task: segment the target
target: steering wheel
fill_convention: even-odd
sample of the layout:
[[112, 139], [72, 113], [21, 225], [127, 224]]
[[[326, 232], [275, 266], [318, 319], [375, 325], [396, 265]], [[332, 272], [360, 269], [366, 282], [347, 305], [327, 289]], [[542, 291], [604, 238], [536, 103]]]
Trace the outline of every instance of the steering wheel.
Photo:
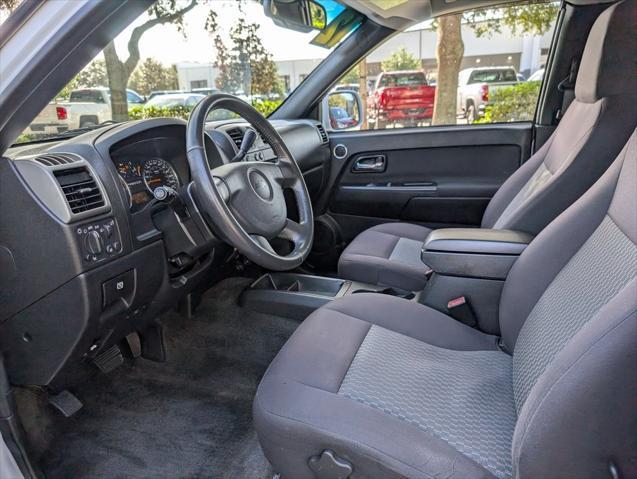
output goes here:
[[[313, 236], [313, 215], [310, 197], [300, 169], [281, 137], [270, 123], [253, 107], [240, 99], [229, 94], [213, 94], [201, 100], [194, 108], [188, 121], [186, 136], [187, 156], [191, 172], [197, 203], [217, 234], [253, 262], [270, 270], [288, 270], [299, 266], [306, 258], [311, 248]], [[277, 158], [274, 162], [242, 161], [226, 164], [210, 170], [204, 140], [205, 123], [209, 114], [218, 109], [225, 109], [237, 114], [249, 123], [272, 148]], [[298, 222], [287, 218], [287, 210], [284, 192], [287, 188], [294, 193], [298, 211]], [[279, 255], [269, 242], [276, 238], [292, 241], [293, 249], [289, 254]]]

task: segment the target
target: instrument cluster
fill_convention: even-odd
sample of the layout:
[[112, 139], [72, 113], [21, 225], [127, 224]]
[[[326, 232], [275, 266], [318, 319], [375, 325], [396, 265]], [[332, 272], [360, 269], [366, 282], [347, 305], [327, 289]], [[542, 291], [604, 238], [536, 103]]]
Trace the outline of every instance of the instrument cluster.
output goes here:
[[129, 207], [132, 213], [141, 210], [153, 197], [153, 193], [156, 188], [162, 186], [169, 187], [176, 190], [181, 186], [181, 181], [174, 167], [167, 161], [161, 158], [156, 157], [146, 158], [134, 156], [121, 158], [116, 162], [116, 166], [120, 179], [128, 194]]

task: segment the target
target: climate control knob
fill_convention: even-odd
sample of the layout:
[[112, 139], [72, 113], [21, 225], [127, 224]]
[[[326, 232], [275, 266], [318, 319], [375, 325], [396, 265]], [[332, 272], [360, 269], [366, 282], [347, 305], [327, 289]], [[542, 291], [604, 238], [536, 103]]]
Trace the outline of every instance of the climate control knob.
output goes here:
[[102, 253], [103, 249], [103, 241], [101, 236], [98, 231], [89, 231], [85, 239], [85, 245], [88, 252], [93, 255], [98, 255]]

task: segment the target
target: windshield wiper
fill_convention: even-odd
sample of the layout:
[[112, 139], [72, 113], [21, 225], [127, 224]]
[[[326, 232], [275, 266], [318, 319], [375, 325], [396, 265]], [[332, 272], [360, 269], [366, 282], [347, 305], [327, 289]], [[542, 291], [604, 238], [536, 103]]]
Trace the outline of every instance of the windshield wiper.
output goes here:
[[48, 136], [32, 140], [13, 144], [12, 147], [43, 142], [53, 141], [57, 141], [72, 138], [84, 133], [106, 126], [119, 123], [110, 119], [99, 124], [68, 130], [64, 132], [50, 136]]
[[53, 140], [71, 138], [79, 135], [83, 133], [91, 131], [99, 128], [118, 123], [112, 120], [108, 120], [99, 124], [68, 130], [64, 132], [52, 136], [44, 138], [48, 140]]

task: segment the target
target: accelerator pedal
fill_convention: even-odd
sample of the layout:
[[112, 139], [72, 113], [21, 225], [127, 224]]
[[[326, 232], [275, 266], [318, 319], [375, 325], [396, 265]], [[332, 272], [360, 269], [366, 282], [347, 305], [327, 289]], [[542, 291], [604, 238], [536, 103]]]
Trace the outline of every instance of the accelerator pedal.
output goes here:
[[112, 346], [95, 357], [93, 361], [96, 366], [104, 373], [108, 373], [120, 366], [124, 363], [124, 359], [121, 351], [118, 345], [114, 345]]

